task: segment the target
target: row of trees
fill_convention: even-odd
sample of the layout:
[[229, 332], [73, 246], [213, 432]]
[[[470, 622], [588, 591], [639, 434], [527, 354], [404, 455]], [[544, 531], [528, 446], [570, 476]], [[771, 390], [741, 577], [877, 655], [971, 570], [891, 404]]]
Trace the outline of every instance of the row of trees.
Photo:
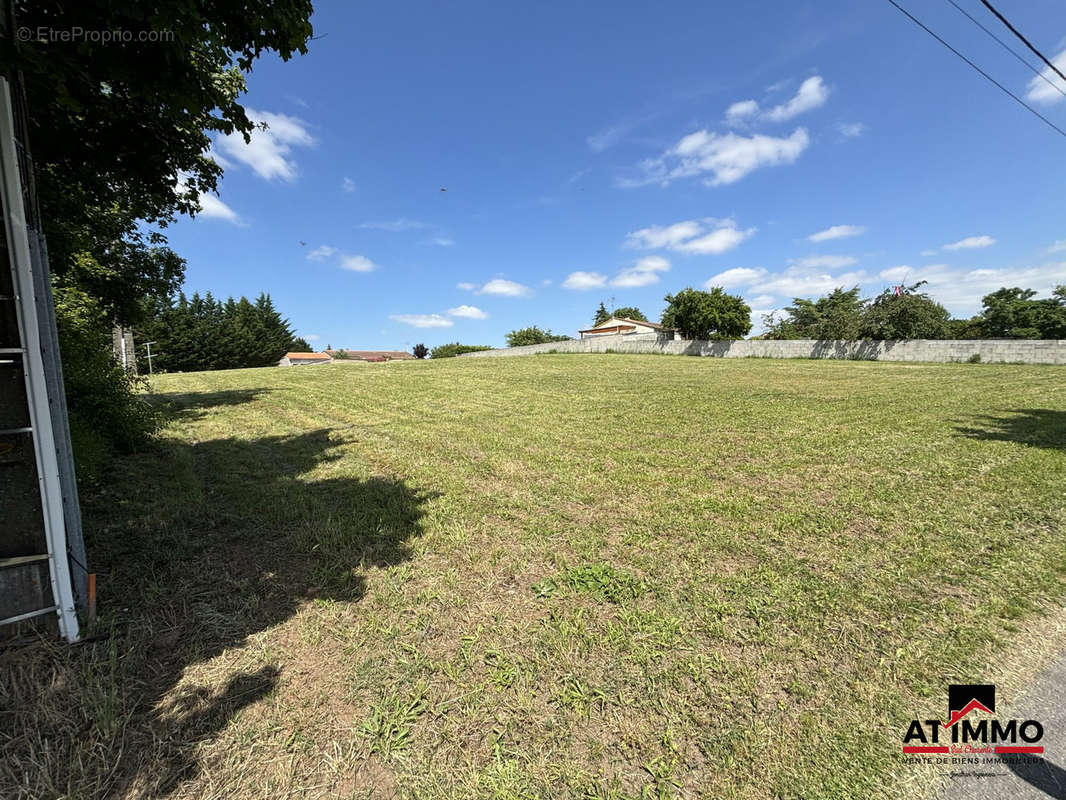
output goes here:
[[306, 342], [295, 337], [289, 323], [277, 310], [268, 294], [262, 294], [253, 302], [242, 296], [239, 300], [228, 298], [225, 302], [215, 299], [209, 292], [201, 297], [197, 292], [190, 299], [180, 292], [174, 301], [158, 303], [139, 331], [140, 338], [154, 343], [152, 368], [156, 371], [194, 371], [269, 366], [277, 363], [287, 351], [306, 352], [310, 350]]
[[921, 291], [923, 281], [912, 285], [895, 287], [871, 299], [861, 299], [859, 287], [846, 290], [841, 287], [815, 300], [795, 297], [791, 306], [764, 317], [764, 337], [771, 339], [814, 339], [847, 340], [1007, 338], [1051, 339], [1066, 338], [1066, 286], [1057, 286], [1050, 299], [1035, 299], [1036, 291], [1016, 288], [1003, 288], [983, 297], [983, 313], [969, 319], [953, 319], [946, 308]]

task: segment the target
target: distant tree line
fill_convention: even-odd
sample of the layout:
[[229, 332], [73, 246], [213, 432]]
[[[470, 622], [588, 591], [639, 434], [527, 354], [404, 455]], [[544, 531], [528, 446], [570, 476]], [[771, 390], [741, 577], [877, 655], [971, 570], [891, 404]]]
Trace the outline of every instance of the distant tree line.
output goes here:
[[262, 294], [253, 302], [242, 296], [238, 301], [230, 297], [225, 302], [216, 299], [209, 292], [202, 296], [195, 292], [190, 299], [180, 292], [172, 302], [158, 304], [139, 331], [139, 339], [153, 342], [153, 370], [158, 371], [196, 371], [269, 366], [277, 363], [286, 352], [308, 352], [310, 348], [305, 341], [296, 338], [288, 322], [277, 310], [268, 294]]
[[508, 347], [513, 347], [571, 340], [570, 336], [553, 334], [550, 329], [543, 330], [536, 326], [531, 326], [526, 328], [511, 331], [506, 336]]
[[1003, 288], [983, 297], [983, 312], [970, 319], [953, 319], [947, 309], [919, 289], [926, 283], [922, 281], [912, 285], [894, 287], [870, 299], [861, 299], [859, 287], [845, 290], [842, 286], [815, 300], [795, 297], [791, 306], [765, 316], [763, 339], [801, 339], [844, 340], [1016, 338], [1041, 339], [1066, 338], [1066, 286], [1056, 286], [1051, 298], [1035, 300], [1036, 291], [1016, 288]]

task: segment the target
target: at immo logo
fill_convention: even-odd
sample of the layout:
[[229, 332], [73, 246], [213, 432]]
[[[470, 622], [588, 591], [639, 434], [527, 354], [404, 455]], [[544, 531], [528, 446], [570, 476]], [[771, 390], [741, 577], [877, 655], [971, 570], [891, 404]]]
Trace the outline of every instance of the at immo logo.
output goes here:
[[943, 722], [937, 719], [912, 720], [903, 739], [902, 751], [906, 754], [989, 753], [1016, 753], [1043, 754], [1044, 746], [1036, 744], [1042, 739], [1044, 731], [1042, 724], [1035, 720], [1001, 720], [995, 717], [996, 699], [995, 685], [990, 684], [950, 685], [948, 691], [948, 720]]

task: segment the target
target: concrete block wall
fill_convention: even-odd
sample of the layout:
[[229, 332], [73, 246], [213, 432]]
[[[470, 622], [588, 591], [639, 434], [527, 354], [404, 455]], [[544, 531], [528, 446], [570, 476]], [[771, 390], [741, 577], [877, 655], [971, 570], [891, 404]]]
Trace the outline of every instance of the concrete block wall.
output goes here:
[[657, 353], [732, 358], [744, 357], [871, 360], [923, 362], [965, 362], [977, 355], [983, 363], [1066, 364], [1066, 340], [898, 340], [892, 341], [750, 340], [726, 341], [666, 340], [653, 334], [606, 336], [463, 354], [462, 358], [487, 358], [521, 356], [552, 352], [567, 353], [602, 353], [608, 350], [629, 353]]

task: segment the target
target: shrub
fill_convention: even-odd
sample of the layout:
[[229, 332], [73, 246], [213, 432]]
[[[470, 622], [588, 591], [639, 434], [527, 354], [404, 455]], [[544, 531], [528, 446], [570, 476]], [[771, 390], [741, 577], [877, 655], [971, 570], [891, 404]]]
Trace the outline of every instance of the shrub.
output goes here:
[[505, 336], [509, 347], [514, 347], [570, 340], [569, 336], [552, 334], [551, 329], [543, 330], [536, 326], [532, 326], [525, 328], [512, 331]]
[[424, 343], [417, 343], [412, 350], [412, 354], [418, 359], [425, 359], [429, 353], [429, 350]]
[[79, 289], [68, 287], [55, 287], [55, 308], [72, 442], [79, 480], [94, 480], [114, 451], [129, 452], [145, 446], [162, 421], [159, 412], [145, 400], [141, 393], [147, 386], [147, 380], [129, 374], [113, 359], [110, 320], [95, 299]]
[[435, 359], [454, 357], [465, 353], [495, 349], [489, 346], [473, 345], [465, 345], [458, 342], [435, 346], [430, 352], [430, 358]]

